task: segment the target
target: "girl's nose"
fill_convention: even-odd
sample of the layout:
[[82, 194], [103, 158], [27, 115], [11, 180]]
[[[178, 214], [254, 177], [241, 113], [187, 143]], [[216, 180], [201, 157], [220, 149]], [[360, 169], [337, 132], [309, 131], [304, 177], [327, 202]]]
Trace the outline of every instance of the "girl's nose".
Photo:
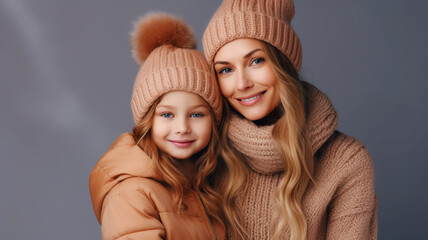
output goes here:
[[191, 129], [190, 124], [188, 120], [184, 118], [177, 118], [175, 128], [175, 133], [178, 134], [187, 134], [191, 132]]

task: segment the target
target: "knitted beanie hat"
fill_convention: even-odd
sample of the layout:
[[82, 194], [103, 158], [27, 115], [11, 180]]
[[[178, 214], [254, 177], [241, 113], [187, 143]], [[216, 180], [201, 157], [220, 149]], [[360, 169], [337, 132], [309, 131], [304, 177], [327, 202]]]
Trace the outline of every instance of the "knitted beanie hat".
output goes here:
[[192, 30], [185, 22], [178, 18], [168, 14], [162, 13], [151, 13], [140, 19], [135, 25], [135, 29], [131, 34], [134, 60], [141, 65], [135, 81], [133, 91], [131, 102], [131, 106], [135, 123], [141, 120], [155, 101], [164, 94], [176, 90], [180, 90], [195, 93], [202, 97], [213, 109], [217, 123], [220, 120], [222, 111], [221, 97], [217, 82], [213, 77], [208, 64], [203, 54], [195, 49], [196, 43]]
[[300, 68], [302, 59], [302, 54], [300, 40], [290, 24], [294, 14], [294, 5], [292, 0], [224, 0], [219, 9], [215, 12], [204, 33], [203, 38], [203, 44], [205, 55], [209, 63], [211, 64], [217, 51], [225, 44], [239, 38], [253, 38], [265, 41], [273, 45], [285, 54], [294, 66], [297, 72]]

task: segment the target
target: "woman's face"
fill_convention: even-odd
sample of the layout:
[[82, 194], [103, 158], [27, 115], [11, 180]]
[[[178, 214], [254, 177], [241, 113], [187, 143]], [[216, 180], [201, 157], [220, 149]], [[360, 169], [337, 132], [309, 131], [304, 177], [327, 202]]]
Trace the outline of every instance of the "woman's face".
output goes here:
[[242, 38], [230, 42], [219, 49], [214, 59], [214, 67], [222, 93], [231, 105], [246, 118], [250, 120], [258, 120], [263, 118], [273, 111], [277, 106], [279, 102], [279, 95], [276, 85], [277, 81], [271, 65], [267, 59], [267, 55], [261, 41], [254, 39], [246, 38]]

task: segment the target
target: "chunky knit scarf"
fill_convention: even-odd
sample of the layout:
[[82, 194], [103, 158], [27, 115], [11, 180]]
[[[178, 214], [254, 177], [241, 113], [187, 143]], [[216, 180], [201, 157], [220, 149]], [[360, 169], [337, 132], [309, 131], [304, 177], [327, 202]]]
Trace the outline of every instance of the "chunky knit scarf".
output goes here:
[[[228, 136], [233, 146], [246, 157], [246, 160], [251, 169], [262, 174], [272, 174], [284, 171], [283, 160], [282, 160], [277, 146], [272, 137], [273, 124], [268, 126], [258, 126], [251, 121], [236, 115], [232, 115]], [[307, 129], [314, 154], [321, 146], [332, 134], [336, 128], [338, 119], [337, 114], [327, 96], [321, 92], [315, 87], [304, 81], [304, 88], [306, 92], [307, 112]]]
[[[374, 178], [372, 161], [365, 146], [353, 138], [335, 131], [337, 124], [337, 114], [327, 96], [308, 83], [304, 83], [306, 102], [307, 123], [306, 127], [315, 157], [314, 184], [310, 184], [302, 200], [302, 207], [308, 223], [307, 240], [336, 239], [376, 239], [377, 219], [376, 201], [374, 189]], [[236, 208], [250, 239], [270, 239], [269, 229], [274, 210], [272, 201], [277, 187], [284, 175], [284, 167], [277, 147], [271, 136], [273, 125], [267, 126], [259, 126], [244, 118], [234, 115], [231, 120], [228, 134], [232, 145], [242, 154], [249, 167], [247, 190], [238, 195], [236, 199]], [[287, 227], [281, 235], [281, 239], [289, 239], [290, 233]]]

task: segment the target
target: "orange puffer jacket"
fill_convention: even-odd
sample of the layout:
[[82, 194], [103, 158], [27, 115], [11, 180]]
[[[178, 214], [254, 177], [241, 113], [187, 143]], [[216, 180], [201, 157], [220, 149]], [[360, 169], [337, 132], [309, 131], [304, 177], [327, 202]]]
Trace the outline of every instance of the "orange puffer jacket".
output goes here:
[[[119, 239], [215, 239], [208, 219], [201, 202], [196, 194], [192, 192], [184, 196], [183, 201], [187, 207], [178, 214], [169, 190], [161, 183], [153, 168], [153, 160], [136, 145], [131, 133], [124, 133], [115, 141], [107, 152], [100, 159], [90, 174], [89, 183], [91, 197], [95, 214], [101, 225], [102, 236], [103, 240]], [[223, 224], [211, 218], [211, 222], [215, 232], [217, 239], [226, 239], [225, 229]]]

